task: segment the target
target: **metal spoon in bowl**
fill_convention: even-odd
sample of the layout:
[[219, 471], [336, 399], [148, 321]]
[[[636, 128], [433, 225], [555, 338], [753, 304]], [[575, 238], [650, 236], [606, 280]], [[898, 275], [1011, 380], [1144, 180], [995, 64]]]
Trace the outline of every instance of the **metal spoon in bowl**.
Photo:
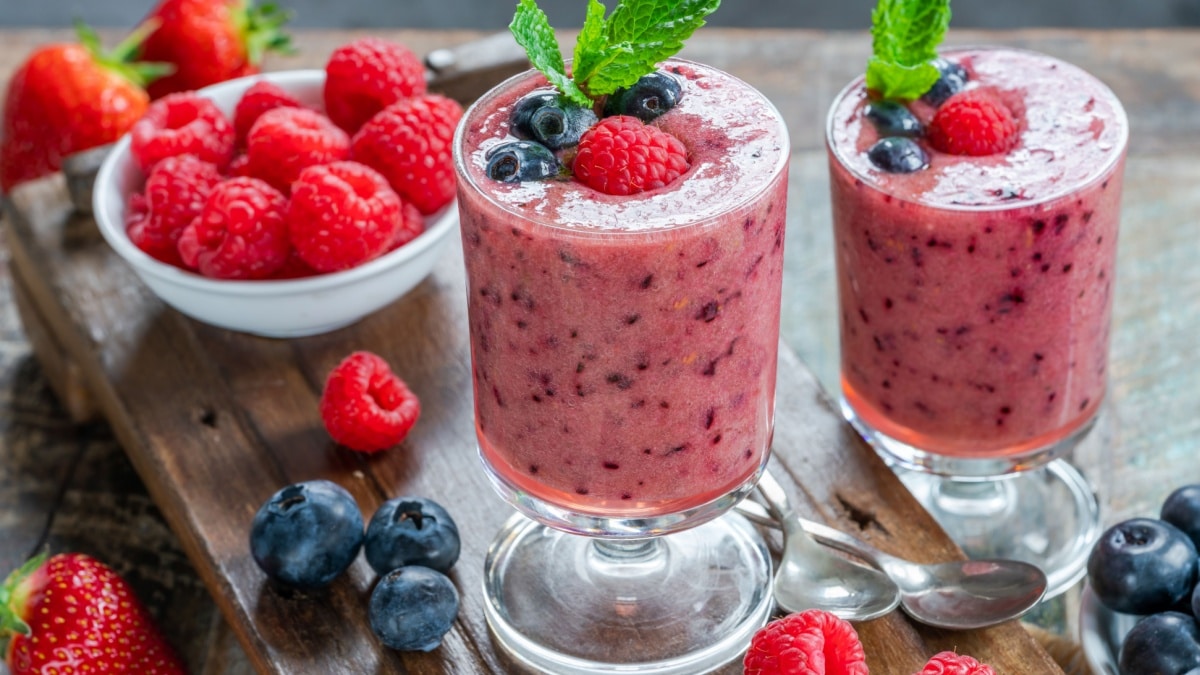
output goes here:
[[785, 541], [784, 553], [773, 583], [773, 593], [777, 604], [786, 611], [795, 612], [816, 608], [824, 610], [850, 621], [865, 621], [883, 616], [896, 608], [900, 599], [896, 583], [875, 569], [861, 565], [827, 551], [805, 532], [784, 491], [769, 473], [764, 472], [757, 485], [782, 527]]
[[[1047, 587], [1046, 575], [1037, 567], [1023, 562], [1005, 559], [953, 561], [929, 564], [916, 563], [887, 554], [844, 532], [792, 514], [788, 525], [812, 535], [818, 542], [852, 554], [870, 562], [886, 573], [899, 586], [901, 607], [915, 620], [924, 624], [947, 629], [977, 629], [1018, 618], [1040, 601]], [[755, 502], [743, 501], [734, 508], [752, 522], [779, 528], [781, 523], [765, 508]], [[777, 577], [775, 593], [779, 594], [779, 581]]]

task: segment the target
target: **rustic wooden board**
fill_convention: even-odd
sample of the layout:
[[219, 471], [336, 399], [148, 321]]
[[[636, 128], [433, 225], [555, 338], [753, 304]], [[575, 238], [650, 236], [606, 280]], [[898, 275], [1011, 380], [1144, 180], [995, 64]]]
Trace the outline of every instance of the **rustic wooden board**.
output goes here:
[[[63, 355], [72, 361], [260, 672], [505, 672], [510, 668], [495, 654], [483, 621], [478, 590], [484, 549], [509, 510], [493, 495], [477, 464], [472, 428], [461, 264], [456, 251], [447, 255], [437, 272], [401, 301], [354, 327], [320, 337], [284, 342], [244, 336], [196, 324], [159, 304], [100, 240], [89, 220], [69, 216], [61, 183], [53, 178], [16, 191], [9, 204], [8, 234], [13, 268]], [[319, 476], [329, 477], [351, 488], [368, 514], [383, 498], [402, 493], [425, 493], [451, 506], [464, 530], [464, 552], [453, 578], [464, 592], [464, 611], [443, 648], [430, 655], [402, 655], [380, 649], [366, 630], [364, 605], [371, 574], [362, 561], [327, 593], [286, 597], [266, 587], [246, 551], [246, 526], [257, 504], [281, 484]], [[876, 458], [841, 421], [804, 365], [786, 348], [782, 356], [776, 457], [799, 487], [794, 492], [811, 515], [841, 527], [857, 529], [885, 549], [930, 561], [959, 554]], [[710, 31], [694, 40], [686, 55], [726, 68], [761, 88], [778, 104], [792, 129], [795, 151], [788, 256], [807, 243], [824, 207], [820, 163], [820, 119], [838, 87], [860, 68], [868, 46], [864, 36], [785, 32]], [[1162, 133], [1163, 129], [1196, 129], [1195, 84], [1200, 45], [1193, 34], [1162, 32], [1106, 35], [1031, 32], [1004, 38], [1073, 59], [1120, 88], [1131, 112], [1135, 136], [1155, 123], [1134, 153], [1200, 149], [1200, 136]], [[324, 373], [346, 353], [359, 347], [379, 351], [404, 375], [425, 403], [425, 416], [404, 447], [380, 458], [365, 458], [334, 447], [320, 427], [315, 405]], [[1004, 673], [1059, 672], [1016, 623], [970, 634], [914, 628], [899, 614], [860, 627], [873, 666], [883, 673], [911, 673], [934, 651], [952, 648], [979, 656]], [[314, 33], [301, 37], [304, 56], [276, 62], [277, 68], [319, 64], [347, 33]], [[421, 51], [466, 37], [460, 34], [395, 34]], [[959, 42], [995, 41], [993, 35], [956, 35]], [[1150, 45], [1171, 57], [1147, 58]]]

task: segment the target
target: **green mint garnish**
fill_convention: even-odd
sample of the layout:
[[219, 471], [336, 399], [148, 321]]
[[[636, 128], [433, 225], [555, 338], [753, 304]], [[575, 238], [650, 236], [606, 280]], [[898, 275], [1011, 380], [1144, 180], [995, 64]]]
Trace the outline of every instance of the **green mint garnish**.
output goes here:
[[720, 0], [622, 0], [606, 18], [606, 7], [598, 0], [589, 0], [584, 23], [573, 53], [573, 74], [568, 76], [554, 33], [544, 13], [533, 0], [520, 0], [510, 28], [518, 43], [526, 50], [532, 64], [569, 99], [581, 105], [591, 105], [592, 100], [633, 84], [644, 75], [653, 71], [658, 63], [676, 54], [691, 35], [720, 4]]
[[868, 64], [866, 75], [866, 87], [878, 91], [885, 99], [915, 99], [925, 93], [939, 79], [939, 71], [930, 62], [937, 57], [936, 48], [941, 42], [948, 27], [951, 14], [948, 0], [879, 0], [872, 14], [873, 55]]

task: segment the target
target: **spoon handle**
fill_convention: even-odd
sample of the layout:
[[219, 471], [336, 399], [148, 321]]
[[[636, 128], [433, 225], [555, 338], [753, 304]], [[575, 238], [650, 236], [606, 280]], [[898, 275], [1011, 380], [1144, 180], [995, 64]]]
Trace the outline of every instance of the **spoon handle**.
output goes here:
[[767, 503], [769, 508], [775, 517], [781, 521], [793, 511], [786, 491], [768, 470], [764, 469], [757, 484], [757, 488]]
[[[804, 531], [811, 535], [820, 543], [857, 556], [876, 565], [884, 564], [891, 557], [866, 542], [832, 527], [793, 514], [793, 519], [800, 524]], [[755, 502], [744, 500], [735, 506], [735, 510], [752, 521], [761, 525], [778, 528], [781, 526], [777, 516], [773, 516], [771, 512]]]

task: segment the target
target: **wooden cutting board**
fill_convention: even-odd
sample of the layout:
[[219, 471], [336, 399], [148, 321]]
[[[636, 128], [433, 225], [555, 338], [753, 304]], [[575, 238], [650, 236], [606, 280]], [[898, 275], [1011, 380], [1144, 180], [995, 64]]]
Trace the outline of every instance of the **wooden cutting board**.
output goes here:
[[[200, 324], [162, 305], [103, 242], [91, 218], [72, 213], [61, 176], [17, 188], [5, 204], [13, 276], [23, 321], [39, 357], [69, 408], [80, 417], [97, 410], [111, 425], [258, 670], [263, 673], [506, 673], [514, 670], [494, 648], [483, 617], [481, 580], [484, 551], [511, 509], [494, 494], [478, 463], [474, 437], [463, 265], [458, 245], [447, 253], [433, 274], [406, 297], [354, 326], [322, 336], [286, 341], [252, 337]], [[401, 494], [427, 495], [446, 505], [457, 518], [463, 539], [462, 557], [451, 575], [463, 596], [459, 618], [440, 649], [428, 654], [391, 652], [372, 638], [365, 606], [374, 576], [362, 558], [324, 593], [283, 593], [269, 586], [247, 552], [248, 524], [260, 503], [286, 483], [325, 477], [350, 489], [368, 516], [383, 500]], [[863, 536], [883, 550], [924, 561], [958, 558], [962, 555], [870, 449], [843, 422], [811, 374], [792, 352], [781, 346], [774, 470], [786, 481], [801, 512]], [[325, 375], [347, 352], [366, 348], [384, 356], [422, 399], [423, 417], [403, 445], [380, 456], [361, 456], [332, 444], [321, 425], [316, 406]], [[992, 664], [1001, 675], [1062, 672], [1017, 622], [982, 631], [950, 632], [913, 625], [899, 612], [858, 626], [873, 673], [904, 675], [914, 672], [936, 651], [957, 650]], [[318, 45], [288, 66], [320, 66], [330, 44], [347, 34], [315, 34], [306, 37]], [[759, 75], [765, 84], [784, 77], [790, 65], [764, 58]], [[721, 67], [730, 45], [692, 56]], [[812, 174], [793, 167], [793, 182], [807, 181]], [[811, 185], [794, 185], [793, 194], [811, 194]]]

